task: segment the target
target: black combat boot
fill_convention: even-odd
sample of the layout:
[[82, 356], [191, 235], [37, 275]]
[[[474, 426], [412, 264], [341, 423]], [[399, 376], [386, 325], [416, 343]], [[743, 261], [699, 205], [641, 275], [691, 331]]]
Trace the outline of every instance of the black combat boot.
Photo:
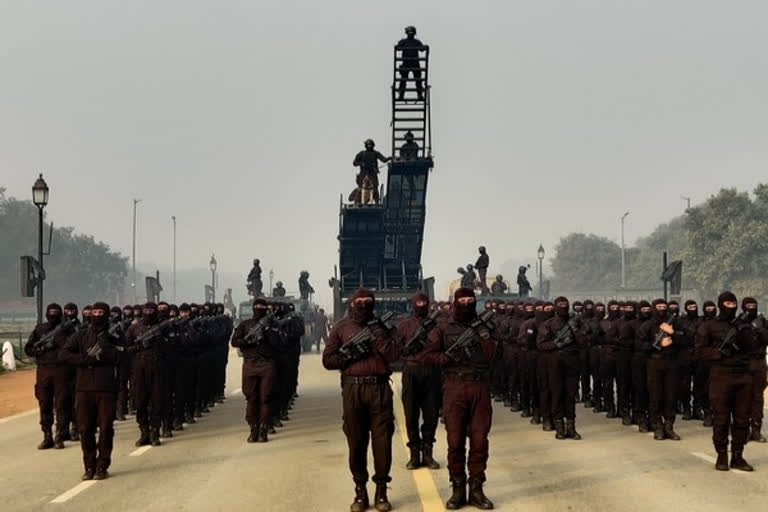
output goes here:
[[503, 403], [505, 407], [511, 407], [513, 401], [511, 393], [510, 394], [506, 394], [504, 397], [504, 401]]
[[161, 436], [159, 437], [166, 438], [172, 438], [173, 436], [172, 430], [168, 424], [164, 424], [162, 429]]
[[629, 410], [628, 409], [624, 409], [623, 411], [622, 409], [622, 424], [625, 426], [629, 426], [633, 424], [632, 417]]
[[704, 415], [703, 410], [701, 407], [696, 404], [695, 403], [692, 412], [692, 418], [695, 420], [702, 420], [704, 419]]
[[556, 439], [561, 440], [565, 439], [565, 429], [564, 422], [562, 419], [558, 419], [554, 421], [555, 428], [556, 434], [556, 436], [555, 434]]
[[523, 409], [522, 408], [518, 400], [515, 399], [511, 401], [510, 408], [511, 412], [519, 412]]
[[414, 470], [419, 468], [421, 465], [420, 455], [421, 456], [420, 450], [417, 447], [413, 446], [409, 448], [410, 452], [410, 458], [406, 465], [406, 469], [410, 470]]
[[122, 410], [118, 410], [116, 414], [116, 420], [119, 421], [126, 421], [126, 417], [124, 411]]
[[94, 479], [95, 471], [93, 468], [86, 468], [84, 473], [81, 478], [83, 481], [90, 480]]
[[365, 485], [356, 485], [355, 490], [355, 497], [350, 507], [350, 512], [363, 512], [368, 509], [370, 505], [366, 487]]
[[664, 425], [662, 421], [660, 421], [654, 425], [654, 439], [658, 441], [661, 441], [665, 439], [665, 432]]
[[582, 438], [580, 434], [576, 431], [575, 424], [575, 419], [566, 420], [565, 429], [565, 433], [566, 437], [575, 440], [581, 440]]
[[148, 429], [144, 427], [140, 427], [140, 435], [139, 439], [135, 442], [135, 446], [139, 447], [144, 446], [150, 444], [150, 438]]
[[601, 413], [606, 412], [605, 407], [600, 398], [595, 398], [593, 402], [594, 405], [592, 413]]
[[54, 439], [54, 449], [62, 449], [65, 447], [64, 444], [63, 435], [61, 432], [57, 432], [57, 433]]
[[760, 421], [754, 421], [751, 426], [749, 441], [752, 441], [762, 443], [766, 443], [766, 438], [761, 434], [761, 430], [762, 422]]
[[183, 431], [184, 430], [182, 418], [176, 418], [173, 423], [173, 430], [179, 431]]
[[202, 409], [198, 406], [197, 406], [194, 411], [194, 415], [193, 413], [194, 418], [201, 418], [202, 416]]
[[532, 410], [532, 414], [530, 422], [530, 424], [536, 425], [541, 424], [541, 417], [537, 408], [533, 408]]
[[376, 488], [374, 502], [374, 508], [379, 512], [387, 512], [392, 510], [392, 506], [388, 500], [387, 491], [387, 483], [377, 483]]
[[718, 471], [729, 471], [729, 467], [728, 456], [727, 450], [719, 450], [717, 453], [717, 459], [715, 465], [715, 469]]
[[40, 450], [43, 450], [53, 448], [55, 446], [51, 427], [43, 430], [44, 437], [41, 443], [36, 447]]
[[103, 480], [108, 479], [109, 475], [108, 471], [104, 468], [100, 467], [97, 467], [95, 474], [93, 478], [95, 480]]
[[476, 508], [484, 510], [489, 510], [494, 508], [493, 504], [485, 495], [483, 489], [483, 482], [479, 479], [470, 479], [469, 484], [468, 503]]
[[422, 461], [423, 465], [430, 469], [435, 470], [440, 468], [440, 464], [433, 458], [433, 445], [430, 443], [424, 443], [422, 453]]
[[267, 433], [268, 433], [268, 429], [267, 425], [263, 424], [259, 426], [258, 437], [258, 438], [257, 442], [261, 443], [265, 443], [268, 442], [268, 438]]
[[193, 412], [189, 411], [185, 413], [184, 422], [188, 424], [195, 424], [196, 422], [195, 417]]
[[615, 405], [609, 403], [606, 407], [607, 415], [606, 413], [606, 418], [609, 419], [613, 419], [617, 418], [617, 413]]
[[153, 446], [159, 446], [161, 445], [159, 429], [155, 428], [152, 428], [150, 432], [150, 444]]
[[648, 417], [648, 413], [645, 411], [641, 411], [638, 415], [638, 431], [641, 433], [649, 433], [650, 429]]
[[713, 416], [711, 410], [706, 409], [704, 412], [703, 426], [706, 427], [712, 427], [713, 425]]
[[529, 408], [523, 408], [521, 415], [522, 418], [528, 418], [532, 416], [532, 410]]
[[258, 436], [258, 426], [256, 425], [250, 425], [250, 430], [249, 435], [247, 439], [247, 443], [253, 443], [257, 442]]
[[674, 440], [677, 441], [681, 440], [680, 436], [674, 431], [675, 418], [665, 420], [664, 426], [664, 435], [666, 439]]
[[592, 401], [590, 393], [584, 393], [583, 396], [583, 401], [584, 407], [588, 409], [593, 407]]
[[285, 421], [290, 421], [290, 418], [288, 414], [287, 410], [283, 410], [280, 416], [280, 420]]
[[690, 405], [686, 404], [684, 404], [681, 419], [685, 421], [689, 421], [693, 419], [692, 411]]
[[494, 402], [502, 402], [504, 399], [504, 393], [500, 392], [498, 392], [493, 395]]
[[[269, 434], [272, 435], [277, 434], [277, 431], [275, 427], [274, 423], [270, 423], [267, 429]], [[282, 424], [281, 425], [282, 427]]]
[[730, 467], [741, 471], [750, 472], [754, 471], [754, 469], [743, 457], [743, 453], [740, 449], [739, 451], [733, 451], [730, 463]]
[[551, 417], [544, 417], [542, 423], [542, 430], [545, 431], [552, 431], [553, 429], [553, 425]]
[[461, 509], [467, 502], [466, 478], [456, 478], [451, 480], [452, 486], [452, 495], [446, 503], [446, 509], [451, 510]]

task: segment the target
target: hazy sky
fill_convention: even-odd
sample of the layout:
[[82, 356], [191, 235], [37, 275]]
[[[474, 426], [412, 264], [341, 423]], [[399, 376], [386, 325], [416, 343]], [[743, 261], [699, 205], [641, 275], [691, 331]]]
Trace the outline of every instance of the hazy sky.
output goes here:
[[74, 225], [130, 255], [132, 197], [144, 199], [139, 206], [138, 261], [166, 265], [171, 261], [171, 214], [178, 217], [178, 267], [205, 267], [214, 250], [222, 270], [247, 272], [254, 255], [293, 289], [300, 269], [308, 269], [322, 301], [330, 301], [326, 282], [336, 261], [339, 193], [349, 194], [355, 172], [350, 163], [365, 138], [373, 137], [388, 151], [392, 46], [408, 23], [417, 26], [421, 40], [432, 46], [431, 76], [436, 167], [430, 181], [424, 269], [441, 283], [455, 277], [455, 267], [474, 260], [478, 243], [487, 245], [494, 266], [507, 259], [533, 258], [540, 242], [550, 251], [561, 235], [580, 229], [618, 239], [620, 215], [628, 210], [627, 237], [630, 242], [684, 209], [683, 194], [699, 202], [725, 185], [749, 189], [768, 176], [768, 2], [731, 0], [555, 1], [253, 1], [0, 1], [0, 184], [16, 197], [27, 197], [40, 169], [52, 189], [48, 211], [58, 225]]

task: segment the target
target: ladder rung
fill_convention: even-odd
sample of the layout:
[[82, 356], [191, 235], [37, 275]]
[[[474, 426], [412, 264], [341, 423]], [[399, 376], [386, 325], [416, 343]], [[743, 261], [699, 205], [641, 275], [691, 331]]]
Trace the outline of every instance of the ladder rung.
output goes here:
[[399, 112], [424, 112], [426, 108], [422, 107], [395, 107], [394, 111]]
[[423, 124], [426, 123], [426, 119], [422, 118], [403, 118], [395, 117], [392, 121], [399, 122], [419, 123]]

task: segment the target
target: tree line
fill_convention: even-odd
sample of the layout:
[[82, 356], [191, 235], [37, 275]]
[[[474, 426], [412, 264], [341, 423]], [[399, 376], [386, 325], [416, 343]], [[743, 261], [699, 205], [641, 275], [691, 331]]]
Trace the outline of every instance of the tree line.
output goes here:
[[[114, 302], [117, 294], [123, 292], [127, 273], [127, 258], [114, 251], [106, 244], [88, 235], [76, 233], [73, 227], [54, 228], [51, 255], [45, 257], [44, 264], [47, 276], [45, 283], [45, 301], [73, 301], [81, 305], [96, 300], [104, 300], [110, 303]], [[20, 288], [19, 258], [23, 255], [37, 256], [38, 238], [38, 209], [33, 203], [6, 196], [4, 188], [0, 187], [0, 280], [0, 300], [20, 300]], [[46, 227], [44, 239], [46, 249], [48, 241], [48, 230]], [[27, 299], [31, 304], [35, 299]]]
[[[640, 239], [635, 246], [625, 249], [626, 271], [626, 286], [630, 289], [644, 289], [661, 288], [662, 252], [667, 251], [669, 260], [683, 260], [682, 284], [684, 288], [693, 288], [711, 298], [726, 288], [740, 296], [765, 296], [768, 289], [768, 184], [758, 184], [751, 194], [732, 188], [724, 188], [703, 203], [687, 209], [685, 214], [660, 225], [649, 235]], [[570, 233], [559, 240], [551, 263], [553, 288], [564, 290], [617, 290], [621, 283], [621, 246], [607, 238], [592, 234]]]

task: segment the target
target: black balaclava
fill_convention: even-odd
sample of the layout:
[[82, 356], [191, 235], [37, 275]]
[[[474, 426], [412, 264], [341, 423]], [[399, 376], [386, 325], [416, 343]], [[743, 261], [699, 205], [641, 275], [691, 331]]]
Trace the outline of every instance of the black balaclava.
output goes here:
[[703, 303], [703, 311], [702, 311], [704, 319], [711, 319], [716, 317], [717, 313], [717, 308], [715, 302], [708, 300]]
[[668, 308], [670, 313], [674, 314], [675, 316], [679, 316], [679, 311], [680, 307], [678, 302], [673, 300], [668, 303]]
[[147, 302], [142, 309], [142, 320], [145, 325], [149, 326], [155, 324], [157, 320], [157, 305], [153, 302]]
[[620, 306], [618, 302], [614, 300], [609, 301], [607, 306], [608, 314], [608, 320], [614, 320], [618, 319], [621, 313], [620, 310]]
[[92, 329], [99, 331], [105, 329], [109, 324], [110, 307], [105, 303], [101, 302], [97, 302], [93, 305], [92, 310], [98, 310], [104, 313], [100, 315], [91, 315], [90, 320]]
[[62, 309], [60, 305], [56, 303], [50, 303], [46, 308], [46, 320], [50, 327], [55, 327], [61, 323], [63, 314]]
[[719, 313], [718, 317], [722, 320], [729, 321], [729, 322], [734, 319], [736, 315], [737, 307], [729, 308], [725, 306], [725, 302], [738, 302], [736, 296], [731, 291], [727, 291], [720, 294], [718, 298], [718, 303]]
[[698, 306], [695, 300], [687, 300], [684, 304], [685, 313], [686, 317], [690, 320], [695, 320], [698, 316]]
[[64, 305], [64, 318], [67, 320], [72, 320], [77, 321], [78, 317], [78, 308], [76, 304], [71, 302]]
[[653, 311], [652, 312], [654, 316], [657, 320], [662, 322], [666, 322], [669, 314], [667, 302], [663, 299], [659, 298], [653, 301], [652, 304]]
[[645, 300], [641, 300], [638, 305], [638, 318], [643, 321], [650, 320], [653, 315], [653, 307], [649, 302]]
[[565, 319], [569, 318], [570, 309], [570, 305], [568, 299], [562, 296], [557, 298], [556, 298], [554, 302], [555, 306], [555, 314], [559, 317]]
[[599, 302], [595, 304], [595, 308], [594, 317], [598, 320], [602, 320], [605, 318], [605, 314], [606, 308], [605, 304], [601, 302]]
[[758, 304], [757, 300], [751, 297], [745, 297], [742, 301], [742, 310], [746, 313], [746, 317], [748, 321], [752, 321], [757, 318], [758, 312]]
[[589, 319], [594, 318], [594, 302], [590, 300], [585, 300], [583, 303], [584, 313], [583, 311], [583, 316], [585, 319]]
[[254, 300], [252, 307], [253, 315], [253, 319], [257, 321], [262, 319], [267, 313], [268, 309], [268, 305], [266, 300], [259, 298]]
[[637, 304], [632, 301], [628, 301], [625, 305], [624, 315], [624, 319], [628, 321], [634, 320], [637, 315]]

